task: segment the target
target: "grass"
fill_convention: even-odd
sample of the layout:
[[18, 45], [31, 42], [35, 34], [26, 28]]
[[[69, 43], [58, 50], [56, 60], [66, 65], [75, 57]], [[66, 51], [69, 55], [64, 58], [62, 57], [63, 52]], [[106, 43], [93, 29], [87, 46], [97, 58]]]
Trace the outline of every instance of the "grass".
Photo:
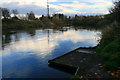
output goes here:
[[71, 80], [83, 80], [81, 79], [80, 78], [78, 75], [73, 75], [70, 79]]
[[120, 48], [120, 42], [114, 41], [110, 43], [103, 48], [104, 47], [101, 47], [97, 48], [97, 53], [101, 58], [105, 60], [105, 66], [107, 70], [113, 70], [111, 71], [117, 70], [120, 65], [120, 50], [119, 52]]
[[116, 23], [114, 23], [107, 27], [103, 30], [102, 41], [101, 39], [100, 46], [95, 50], [97, 51], [97, 55], [101, 57], [105, 62], [105, 64], [104, 64], [106, 69], [108, 70], [115, 71], [119, 69], [120, 65], [120, 31], [118, 31], [120, 28], [120, 24], [115, 22]]

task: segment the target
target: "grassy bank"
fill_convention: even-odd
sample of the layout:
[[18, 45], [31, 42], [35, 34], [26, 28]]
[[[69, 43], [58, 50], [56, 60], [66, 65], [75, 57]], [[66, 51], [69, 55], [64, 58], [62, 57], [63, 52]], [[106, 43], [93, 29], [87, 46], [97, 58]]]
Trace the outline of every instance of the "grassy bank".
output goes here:
[[104, 67], [105, 65], [106, 71], [107, 69], [109, 73], [113, 75], [115, 75], [115, 76], [120, 78], [119, 76], [120, 74], [120, 30], [119, 32], [120, 28], [120, 24], [117, 22], [115, 22], [105, 28], [104, 29], [102, 33], [103, 33], [102, 36], [101, 43], [100, 41], [100, 46], [96, 49], [98, 57], [99, 55], [101, 59], [102, 58], [105, 62]]
[[101, 22], [105, 22], [105, 26], [102, 32], [101, 40], [99, 45], [97, 49], [96, 48], [97, 54], [97, 55], [101, 57], [105, 62], [104, 65], [105, 67], [111, 75], [113, 75], [119, 78], [120, 78], [120, 30], [119, 32], [120, 28], [120, 1], [118, 0], [117, 0], [114, 2], [114, 6], [110, 8], [112, 9], [108, 10], [110, 11], [110, 14], [106, 15], [108, 16]]

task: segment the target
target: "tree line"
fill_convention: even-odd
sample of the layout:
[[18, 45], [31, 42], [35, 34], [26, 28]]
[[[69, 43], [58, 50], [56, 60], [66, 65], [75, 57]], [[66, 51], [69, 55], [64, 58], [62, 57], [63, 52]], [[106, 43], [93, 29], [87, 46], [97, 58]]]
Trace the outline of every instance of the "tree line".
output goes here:
[[[2, 8], [2, 13], [3, 19], [19, 19], [17, 16], [19, 13], [17, 9], [14, 9], [10, 11], [10, 10], [6, 8]], [[26, 14], [26, 18], [27, 16], [29, 20], [34, 20], [35, 19], [35, 15], [31, 10], [31, 12]], [[13, 17], [11, 17], [11, 14], [13, 14]]]
[[[119, 13], [119, 3], [115, 2], [113, 3], [117, 6], [111, 8], [109, 11], [110, 11], [110, 14], [104, 15], [87, 15], [89, 16], [81, 15], [77, 15], [77, 14], [74, 16], [73, 17], [64, 15], [65, 14], [54, 14], [51, 16], [47, 16], [43, 15], [40, 17], [36, 17], [34, 12], [32, 11], [28, 13], [27, 12], [23, 18], [20, 18], [23, 16], [20, 16], [19, 11], [16, 9], [14, 9], [10, 11], [10, 10], [6, 8], [2, 8], [3, 23], [3, 27], [5, 22], [5, 26], [7, 29], [6, 25], [7, 27], [7, 24], [10, 20], [14, 20], [14, 21], [10, 21], [12, 22], [10, 23], [14, 22], [13, 24], [15, 24], [15, 23], [15, 19], [16, 20], [22, 21], [20, 20], [25, 20], [21, 22], [24, 22], [24, 25], [28, 26], [27, 25], [29, 22], [34, 22], [36, 23], [37, 21], [37, 24], [40, 24], [40, 27], [49, 28], [60, 28], [66, 26], [74, 26], [80, 28], [78, 27], [82, 28], [80, 27], [87, 28], [103, 28], [110, 23], [112, 23], [114, 19], [117, 20], [119, 20], [119, 16], [120, 17], [118, 13]], [[14, 25], [13, 25], [11, 26], [16, 26]], [[13, 16], [10, 15], [12, 14]], [[27, 24], [25, 24], [26, 22]], [[32, 27], [32, 23], [31, 24]]]
[[[75, 16], [71, 17], [72, 16], [67, 16], [63, 14], [53, 14], [53, 15], [48, 17], [48, 16], [43, 15], [40, 17], [39, 18], [34, 15], [36, 14], [32, 11], [28, 13], [27, 12], [23, 19], [26, 20], [41, 20], [43, 22], [47, 21], [47, 22], [52, 24], [53, 22], [55, 25], [62, 26], [71, 26], [69, 25], [78, 26], [92, 26], [93, 27], [94, 26], [95, 28], [97, 22], [99, 26], [100, 23], [98, 23], [103, 17], [104, 19], [104, 15], [94, 15], [96, 16], [88, 15], [90, 16], [78, 15], [76, 14]], [[11, 10], [10, 12], [10, 10], [6, 8], [2, 8], [2, 13], [3, 19], [20, 19], [19, 12], [17, 9]], [[11, 14], [13, 14], [13, 17], [11, 17]], [[61, 24], [63, 25], [60, 25]]]

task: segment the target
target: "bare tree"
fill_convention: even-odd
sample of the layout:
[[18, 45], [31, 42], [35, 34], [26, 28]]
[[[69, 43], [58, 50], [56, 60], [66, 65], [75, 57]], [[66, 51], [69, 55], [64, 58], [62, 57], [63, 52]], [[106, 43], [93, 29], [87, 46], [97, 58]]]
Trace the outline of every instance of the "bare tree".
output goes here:
[[32, 11], [29, 13], [27, 13], [29, 21], [30, 20], [35, 20], [35, 15]]
[[2, 8], [2, 17], [3, 15], [4, 19], [8, 19], [9, 16], [10, 18], [10, 13], [9, 9], [5, 8]]
[[18, 13], [18, 11], [19, 10], [16, 9], [12, 10], [12, 12], [14, 15], [15, 18]]

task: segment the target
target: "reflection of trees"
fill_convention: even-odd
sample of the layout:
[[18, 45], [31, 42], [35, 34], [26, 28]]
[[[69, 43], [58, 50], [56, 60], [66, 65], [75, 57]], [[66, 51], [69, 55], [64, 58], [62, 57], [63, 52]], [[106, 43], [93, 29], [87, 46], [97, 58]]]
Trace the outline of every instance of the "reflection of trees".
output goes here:
[[[17, 41], [19, 40], [19, 35], [18, 34], [5, 34], [2, 36], [2, 47], [4, 48], [6, 44], [6, 45], [12, 42], [12, 41], [16, 42]], [[12, 36], [14, 36], [12, 37]], [[13, 38], [13, 37], [15, 37]]]
[[14, 38], [15, 36], [14, 42], [15, 40], [15, 42], [19, 40], [19, 38], [18, 34], [15, 34]]
[[59, 29], [59, 31], [64, 32], [68, 31], [69, 30], [65, 27], [63, 27]]
[[[8, 33], [4, 33], [2, 37], [2, 46], [5, 47], [5, 45], [10, 44], [8, 43], [19, 41], [20, 36], [19, 33], [14, 33], [12, 34]], [[35, 30], [31, 30], [29, 31], [25, 31], [32, 36], [36, 35], [35, 34]]]
[[55, 33], [59, 31], [61, 32], [65, 32], [69, 30], [71, 28], [69, 27], [62, 27], [60, 28], [55, 28], [53, 29], [53, 33]]
[[32, 36], [36, 35], [35, 34], [35, 30], [31, 30], [26, 32]]
[[5, 34], [7, 35], [2, 36], [2, 47], [6, 46], [5, 45], [5, 44], [9, 44], [11, 41], [11, 39], [10, 34]]
[[73, 28], [76, 30], [74, 31], [78, 31], [78, 28], [77, 27]]
[[5, 41], [4, 39], [5, 43], [9, 43], [11, 40], [10, 34], [6, 34], [8, 35], [5, 35]]

